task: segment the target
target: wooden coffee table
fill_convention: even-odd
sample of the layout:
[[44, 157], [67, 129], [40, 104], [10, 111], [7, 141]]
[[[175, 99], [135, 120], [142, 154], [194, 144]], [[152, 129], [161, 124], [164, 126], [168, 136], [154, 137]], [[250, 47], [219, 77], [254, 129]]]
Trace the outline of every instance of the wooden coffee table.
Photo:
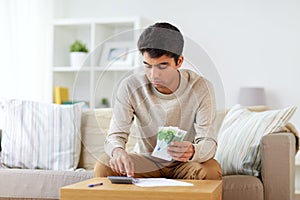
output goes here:
[[[106, 178], [95, 178], [91, 179], [60, 188], [60, 200], [97, 200], [142, 200], [154, 200], [190, 200], [222, 200], [222, 181], [212, 180], [179, 180], [195, 184], [192, 186], [177, 186], [155, 187], [143, 187], [137, 186], [133, 184], [113, 184]], [[88, 187], [89, 184], [94, 183], [98, 183], [101, 182], [104, 184], [102, 186]]]

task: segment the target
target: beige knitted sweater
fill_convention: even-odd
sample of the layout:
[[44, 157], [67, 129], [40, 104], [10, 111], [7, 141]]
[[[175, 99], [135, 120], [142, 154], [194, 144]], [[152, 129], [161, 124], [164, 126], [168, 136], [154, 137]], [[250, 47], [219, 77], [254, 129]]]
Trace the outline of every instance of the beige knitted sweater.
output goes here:
[[[215, 153], [217, 145], [217, 135], [214, 124], [216, 112], [215, 99], [212, 85], [209, 81], [193, 72], [189, 70], [180, 70], [180, 84], [176, 91], [168, 95], [158, 92], [148, 80], [144, 72], [136, 72], [128, 76], [120, 82], [113, 104], [113, 115], [107, 137], [105, 143], [105, 150], [108, 155], [111, 155], [114, 148], [120, 147], [125, 149], [129, 134], [134, 135], [137, 140], [135, 148], [135, 152], [146, 156], [150, 156], [156, 144], [158, 127], [163, 126], [176, 126], [183, 130], [187, 131], [184, 141], [189, 141], [194, 143], [195, 151], [192, 161], [203, 162], [213, 157]], [[131, 126], [137, 126], [132, 130]]]

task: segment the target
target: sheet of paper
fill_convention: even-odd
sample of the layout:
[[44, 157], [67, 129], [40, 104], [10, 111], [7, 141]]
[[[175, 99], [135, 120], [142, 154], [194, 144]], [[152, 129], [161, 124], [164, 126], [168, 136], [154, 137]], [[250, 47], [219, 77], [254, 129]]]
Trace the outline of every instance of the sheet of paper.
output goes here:
[[138, 182], [133, 184], [142, 187], [150, 187], [167, 186], [194, 186], [192, 185], [194, 184], [181, 181], [174, 180], [163, 178], [137, 178]]

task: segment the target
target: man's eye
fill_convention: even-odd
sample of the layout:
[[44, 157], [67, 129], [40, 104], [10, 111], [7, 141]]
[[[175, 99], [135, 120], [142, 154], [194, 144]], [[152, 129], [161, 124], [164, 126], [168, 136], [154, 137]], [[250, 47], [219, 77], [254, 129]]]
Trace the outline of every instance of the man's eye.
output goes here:
[[158, 65], [158, 68], [162, 70], [167, 68], [169, 66], [165, 65]]
[[145, 69], [146, 68], [150, 68], [149, 69], [153, 67], [150, 65], [144, 64]]

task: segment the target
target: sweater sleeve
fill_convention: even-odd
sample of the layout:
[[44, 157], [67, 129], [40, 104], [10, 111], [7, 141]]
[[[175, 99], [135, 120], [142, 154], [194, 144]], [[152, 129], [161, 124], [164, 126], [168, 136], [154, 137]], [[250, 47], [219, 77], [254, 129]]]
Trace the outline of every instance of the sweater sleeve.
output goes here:
[[134, 115], [133, 114], [134, 112], [132, 106], [130, 102], [130, 94], [126, 85], [121, 83], [116, 95], [115, 94], [115, 99], [113, 103], [113, 112], [109, 130], [104, 144], [105, 152], [111, 157], [114, 149], [119, 147], [125, 149], [125, 146], [128, 140], [128, 138], [133, 120]]
[[216, 108], [215, 97], [212, 85], [209, 81], [205, 80], [201, 92], [202, 96], [195, 119], [194, 126], [196, 133], [194, 141], [194, 146], [195, 152], [192, 161], [204, 162], [214, 157], [217, 147], [217, 134], [215, 124], [216, 112]]

